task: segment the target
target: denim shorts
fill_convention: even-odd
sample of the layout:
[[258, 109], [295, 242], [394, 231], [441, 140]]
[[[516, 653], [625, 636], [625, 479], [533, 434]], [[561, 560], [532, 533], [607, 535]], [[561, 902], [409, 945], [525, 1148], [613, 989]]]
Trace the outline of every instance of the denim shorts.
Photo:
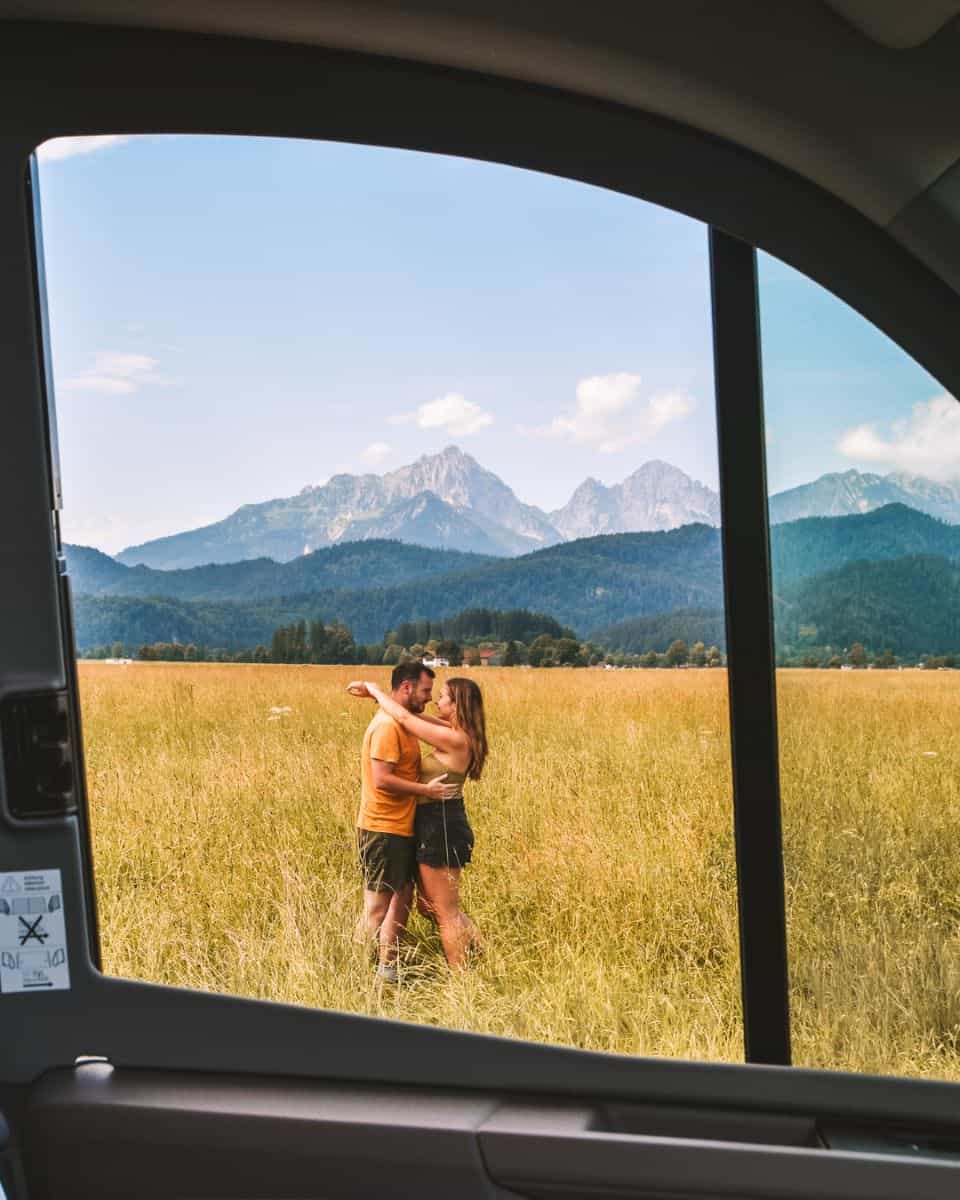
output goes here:
[[432, 867], [444, 867], [459, 868], [466, 866], [471, 860], [474, 841], [474, 834], [467, 817], [463, 797], [456, 797], [446, 801], [431, 801], [417, 806], [415, 828], [416, 862]]

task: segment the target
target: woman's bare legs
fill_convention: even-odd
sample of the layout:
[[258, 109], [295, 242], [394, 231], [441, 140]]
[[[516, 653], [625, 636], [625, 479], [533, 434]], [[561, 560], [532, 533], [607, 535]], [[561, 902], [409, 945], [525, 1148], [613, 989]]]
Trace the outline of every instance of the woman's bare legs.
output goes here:
[[422, 886], [418, 881], [416, 896], [416, 901], [418, 912], [433, 923], [436, 924], [436, 915], [432, 905], [427, 899], [424, 894]]
[[448, 867], [431, 867], [421, 863], [419, 867], [418, 906], [422, 914], [434, 917], [438, 925], [441, 941], [448, 964], [452, 968], [462, 967], [467, 952], [479, 937], [477, 928], [469, 917], [461, 911], [459, 904], [459, 889], [461, 869]]

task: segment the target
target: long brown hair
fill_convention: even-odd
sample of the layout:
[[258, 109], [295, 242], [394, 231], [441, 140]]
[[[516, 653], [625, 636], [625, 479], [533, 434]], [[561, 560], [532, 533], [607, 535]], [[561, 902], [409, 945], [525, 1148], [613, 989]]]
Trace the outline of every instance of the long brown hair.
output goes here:
[[446, 680], [446, 685], [455, 707], [455, 725], [466, 734], [471, 752], [466, 773], [470, 779], [476, 780], [480, 778], [488, 752], [482, 694], [478, 685], [471, 679], [464, 677], [454, 677]]

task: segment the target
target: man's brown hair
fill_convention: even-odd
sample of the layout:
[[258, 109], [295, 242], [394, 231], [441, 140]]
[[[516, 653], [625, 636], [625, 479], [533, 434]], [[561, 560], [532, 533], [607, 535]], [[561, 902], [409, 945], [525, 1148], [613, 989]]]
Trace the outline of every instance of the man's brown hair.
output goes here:
[[421, 675], [425, 674], [432, 679], [435, 678], [435, 672], [420, 662], [401, 663], [394, 667], [391, 676], [391, 690], [396, 691], [403, 683], [408, 682], [414, 685], [418, 683]]

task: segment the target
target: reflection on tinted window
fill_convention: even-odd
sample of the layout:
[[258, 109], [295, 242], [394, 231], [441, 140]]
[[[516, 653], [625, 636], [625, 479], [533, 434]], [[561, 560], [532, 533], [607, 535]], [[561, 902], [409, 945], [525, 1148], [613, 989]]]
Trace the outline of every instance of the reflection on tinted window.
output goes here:
[[956, 935], [956, 897], [960, 893], [955, 718], [960, 697], [958, 591], [960, 580], [960, 406], [899, 349], [838, 300], [770, 258], [760, 268], [776, 633], [794, 1054], [798, 1064], [871, 1072], [958, 1077], [960, 947]]
[[104, 955], [112, 974], [613, 1051], [730, 1059], [742, 1057], [705, 230], [694, 223], [612, 193], [496, 166], [356, 147], [212, 138], [115, 138], [42, 150], [42, 194], [66, 503], [63, 522], [72, 574]]

